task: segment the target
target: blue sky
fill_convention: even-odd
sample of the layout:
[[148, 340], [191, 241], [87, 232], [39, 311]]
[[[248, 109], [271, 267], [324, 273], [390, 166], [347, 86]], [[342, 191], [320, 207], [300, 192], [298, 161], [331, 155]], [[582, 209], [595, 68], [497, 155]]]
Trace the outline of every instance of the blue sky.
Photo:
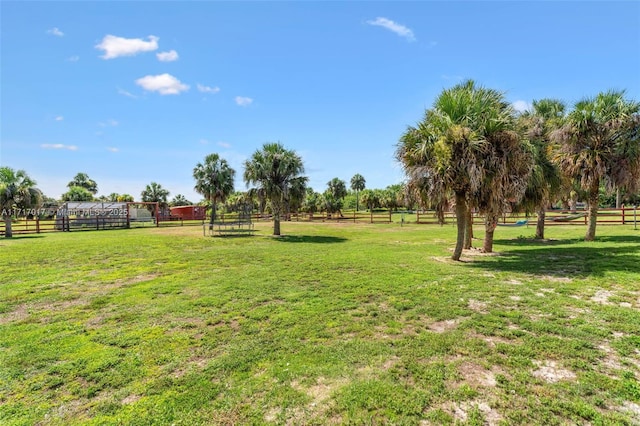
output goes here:
[[501, 90], [519, 109], [542, 97], [561, 98], [569, 104], [607, 89], [626, 89], [629, 97], [640, 101], [640, 2], [149, 2], [2, 2], [1, 7], [1, 92], [0, 165], [27, 170], [47, 196], [59, 198], [76, 172], [85, 172], [99, 184], [99, 194], [130, 193], [138, 200], [145, 185], [155, 180], [175, 195], [181, 193], [194, 202], [202, 198], [193, 191], [192, 168], [208, 154], [216, 151], [237, 170], [236, 190], [244, 190], [242, 163], [265, 142], [278, 141], [302, 155], [312, 188], [321, 192], [334, 176], [347, 181], [356, 173], [363, 174], [369, 188], [380, 188], [403, 181], [402, 171], [393, 158], [396, 141], [408, 125], [415, 125], [440, 91], [470, 77], [485, 86]]

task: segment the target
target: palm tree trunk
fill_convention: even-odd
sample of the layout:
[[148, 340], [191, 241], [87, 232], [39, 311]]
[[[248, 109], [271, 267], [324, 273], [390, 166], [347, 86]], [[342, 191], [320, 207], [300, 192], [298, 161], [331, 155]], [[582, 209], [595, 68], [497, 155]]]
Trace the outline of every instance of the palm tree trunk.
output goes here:
[[457, 231], [457, 237], [456, 246], [453, 253], [452, 258], [455, 261], [459, 261], [461, 256], [464, 244], [464, 238], [466, 225], [467, 213], [467, 208], [466, 197], [464, 192], [455, 192], [456, 211]]
[[13, 235], [12, 230], [12, 220], [11, 216], [5, 216], [4, 220], [5, 224], [5, 238], [12, 238]]
[[356, 191], [356, 211], [359, 211], [359, 191]]
[[281, 235], [280, 226], [280, 218], [279, 214], [274, 213], [273, 218], [274, 222], [273, 235], [275, 236], [279, 236]]
[[212, 212], [210, 220], [210, 229], [213, 229], [214, 221], [215, 223], [216, 209], [216, 204], [215, 200], [212, 200]]
[[481, 250], [485, 253], [492, 253], [493, 244], [494, 236], [494, 232], [497, 225], [497, 220], [498, 220], [497, 216], [493, 214], [488, 214], [485, 220], [485, 236], [483, 244], [483, 249]]
[[471, 249], [472, 245], [473, 233], [473, 218], [471, 209], [467, 207], [466, 218], [464, 244], [463, 249]]
[[545, 222], [546, 214], [546, 209], [543, 203], [543, 206], [539, 208], [538, 212], [537, 213], [537, 221], [535, 239], [544, 239]]
[[280, 236], [281, 234], [280, 225], [281, 217], [280, 219], [281, 206], [276, 206], [272, 201], [272, 209], [274, 225], [273, 235], [276, 236]]
[[585, 237], [585, 241], [591, 241], [595, 240], [596, 229], [597, 215], [598, 211], [599, 191], [599, 185], [594, 185], [590, 190], [588, 200], [588, 224], [587, 231]]

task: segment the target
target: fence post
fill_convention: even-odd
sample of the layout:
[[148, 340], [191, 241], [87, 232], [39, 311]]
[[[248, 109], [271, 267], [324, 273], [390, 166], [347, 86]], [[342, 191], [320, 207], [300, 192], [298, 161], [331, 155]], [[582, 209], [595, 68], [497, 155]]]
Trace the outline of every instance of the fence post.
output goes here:
[[40, 233], [40, 228], [39, 217], [36, 217], [36, 233]]
[[392, 223], [392, 211], [393, 210], [389, 209], [389, 223]]
[[625, 222], [625, 207], [623, 203], [621, 207], [622, 213], [622, 223], [624, 226]]
[[373, 223], [373, 208], [371, 208], [370, 211], [370, 223]]

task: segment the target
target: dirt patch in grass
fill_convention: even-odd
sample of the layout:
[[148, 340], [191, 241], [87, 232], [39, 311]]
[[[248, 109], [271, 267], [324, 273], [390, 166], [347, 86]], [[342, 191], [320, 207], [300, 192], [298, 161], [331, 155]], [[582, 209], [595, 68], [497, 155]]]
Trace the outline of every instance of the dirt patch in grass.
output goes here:
[[620, 362], [619, 358], [614, 351], [607, 342], [602, 344], [597, 347], [606, 354], [602, 360], [602, 364], [608, 371], [615, 370], [619, 370], [623, 368]]
[[129, 395], [121, 401], [121, 404], [124, 405], [132, 404], [140, 400], [141, 396], [137, 395]]
[[449, 402], [442, 405], [441, 409], [446, 412], [452, 415], [452, 417], [456, 420], [456, 424], [459, 422], [466, 422], [469, 417], [469, 413], [473, 410], [477, 410], [483, 415], [485, 422], [484, 424], [491, 426], [499, 424], [502, 419], [502, 417], [498, 411], [494, 409], [486, 402], [478, 400], [473, 400], [471, 401], [465, 401], [457, 403], [453, 402]]
[[[489, 336], [478, 333], [472, 332], [471, 333], [467, 333], [467, 337], [479, 339], [484, 341], [491, 347], [495, 347], [499, 343], [504, 344], [508, 344], [510, 345], [516, 343], [512, 340], [503, 337], [497, 336]], [[518, 329], [517, 327], [513, 328], [509, 327], [511, 329]]]
[[[330, 401], [333, 393], [348, 383], [346, 379], [340, 379], [331, 381], [321, 376], [317, 378], [316, 383], [310, 386], [306, 387], [301, 384], [296, 380], [291, 383], [292, 388], [307, 395], [312, 400], [303, 408], [297, 407], [287, 411], [287, 420], [286, 424], [290, 425], [307, 424], [310, 419], [319, 418], [325, 418], [324, 414], [331, 406]], [[274, 416], [271, 410], [266, 414], [272, 414], [268, 417]]]
[[538, 369], [532, 372], [534, 376], [544, 380], [549, 383], [555, 383], [562, 380], [576, 380], [576, 375], [572, 371], [565, 369], [559, 367], [555, 361], [541, 361], [533, 360], [534, 364], [538, 366]]
[[542, 281], [543, 280], [551, 282], [565, 283], [569, 283], [573, 282], [573, 279], [568, 277], [560, 277], [548, 275], [544, 275], [539, 277]]
[[458, 371], [466, 383], [473, 387], [495, 387], [496, 385], [495, 373], [477, 364], [470, 362], [464, 362], [458, 366]]
[[454, 329], [466, 318], [457, 318], [453, 319], [447, 320], [442, 321], [434, 322], [428, 325], [429, 330], [438, 333], [443, 333]]
[[468, 308], [474, 311], [482, 314], [486, 314], [488, 313], [487, 308], [488, 304], [485, 302], [480, 301], [472, 299], [469, 299], [468, 304]]
[[618, 408], [620, 411], [625, 412], [631, 415], [632, 419], [634, 422], [634, 424], [640, 424], [640, 405], [637, 404], [629, 401], [625, 401], [622, 406]]
[[603, 290], [598, 290], [590, 299], [591, 301], [605, 305], [610, 305], [611, 303], [607, 300], [614, 295], [611, 291]]
[[0, 314], [0, 325], [8, 324], [10, 322], [17, 322], [22, 321], [28, 318], [30, 314], [29, 309], [27, 304], [21, 304], [16, 306], [14, 310]]

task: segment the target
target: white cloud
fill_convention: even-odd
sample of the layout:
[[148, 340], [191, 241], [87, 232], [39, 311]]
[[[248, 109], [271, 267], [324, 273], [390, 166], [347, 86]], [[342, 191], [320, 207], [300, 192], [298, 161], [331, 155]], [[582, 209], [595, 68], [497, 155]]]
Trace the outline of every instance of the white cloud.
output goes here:
[[219, 92], [221, 88], [217, 87], [211, 87], [197, 83], [197, 90], [204, 93], [210, 93], [214, 94]]
[[106, 35], [101, 42], [94, 47], [105, 52], [101, 58], [106, 59], [111, 59], [123, 56], [134, 56], [143, 52], [153, 51], [158, 49], [158, 37], [151, 35], [147, 37], [148, 41], [138, 38], [129, 39], [110, 35]]
[[169, 62], [176, 61], [179, 57], [178, 53], [174, 50], [173, 50], [166, 52], [162, 52], [156, 53], [156, 56], [159, 61], [164, 62]]
[[107, 150], [110, 152], [114, 153], [119, 152], [119, 149], [115, 147], [107, 147]]
[[231, 144], [228, 143], [223, 141], [219, 141], [218, 143], [217, 141], [217, 145], [224, 148], [231, 148]]
[[77, 150], [77, 146], [73, 145], [55, 144], [40, 144], [41, 148], [46, 149], [64, 149], [73, 151]]
[[79, 61], [80, 57], [78, 55], [74, 55], [72, 56], [68, 58], [67, 57], [67, 61], [71, 62], [75, 62]]
[[169, 74], [165, 73], [166, 74], [154, 75], [156, 76], [149, 75], [138, 79], [134, 82], [147, 91], [155, 91], [162, 95], [176, 95], [189, 89], [189, 86], [180, 82], [177, 78]]
[[248, 97], [236, 96], [235, 99], [236, 104], [240, 106], [248, 106], [252, 104], [253, 103], [253, 99]]
[[379, 26], [385, 28], [410, 41], [415, 41], [415, 37], [412, 30], [405, 26], [397, 23], [387, 18], [382, 17], [378, 17], [374, 20], [367, 21], [367, 24], [375, 26]]
[[109, 126], [114, 127], [118, 125], [119, 123], [119, 122], [113, 119], [109, 119], [104, 122], [100, 122], [97, 124], [101, 127], [105, 127]]
[[532, 104], [527, 102], [523, 100], [518, 100], [514, 102], [513, 101], [512, 106], [517, 112], [522, 113], [526, 111], [528, 111], [532, 109]]
[[46, 31], [48, 32], [47, 33], [55, 36], [60, 37], [64, 36], [64, 34], [59, 28], [55, 27]]
[[118, 94], [135, 99], [139, 98], [135, 95], [127, 91], [120, 88], [117, 88]]
[[56, 116], [55, 119], [55, 121], [63, 121], [64, 119], [64, 117], [62, 116]]

